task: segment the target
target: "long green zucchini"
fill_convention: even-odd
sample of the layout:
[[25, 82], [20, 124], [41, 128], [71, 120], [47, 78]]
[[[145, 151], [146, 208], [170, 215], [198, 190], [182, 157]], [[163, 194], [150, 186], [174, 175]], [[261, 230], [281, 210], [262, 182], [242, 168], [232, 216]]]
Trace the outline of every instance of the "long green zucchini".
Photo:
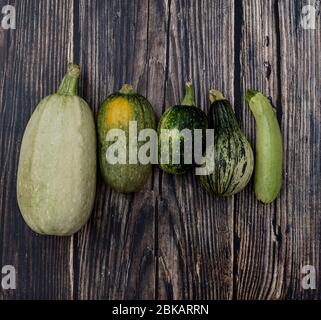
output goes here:
[[246, 94], [246, 99], [255, 118], [256, 122], [256, 151], [255, 174], [254, 184], [255, 188], [255, 193], [258, 199], [264, 203], [270, 203], [276, 199], [280, 191], [282, 183], [282, 164], [283, 152], [281, 130], [274, 110], [268, 98], [258, 91], [248, 90]]

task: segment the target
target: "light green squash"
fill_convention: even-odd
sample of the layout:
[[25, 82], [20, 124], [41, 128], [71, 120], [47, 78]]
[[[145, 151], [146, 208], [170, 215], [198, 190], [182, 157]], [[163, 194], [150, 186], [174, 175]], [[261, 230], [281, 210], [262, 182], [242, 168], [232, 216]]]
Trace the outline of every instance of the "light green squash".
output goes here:
[[36, 108], [27, 125], [22, 141], [17, 178], [17, 199], [23, 218], [30, 228], [36, 232], [41, 234], [62, 236], [74, 234], [86, 223], [91, 213], [94, 201], [96, 184], [96, 139], [95, 126], [92, 112], [87, 103], [77, 95], [78, 82], [80, 74], [80, 70], [78, 66], [70, 64], [68, 68], [68, 72], [64, 78], [57, 93], [43, 99]]

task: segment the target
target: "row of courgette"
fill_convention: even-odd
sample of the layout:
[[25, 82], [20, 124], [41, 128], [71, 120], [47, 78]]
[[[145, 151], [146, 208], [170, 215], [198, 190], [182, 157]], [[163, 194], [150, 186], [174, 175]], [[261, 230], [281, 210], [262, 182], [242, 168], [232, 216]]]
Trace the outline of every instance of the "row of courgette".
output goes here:
[[[52, 235], [69, 235], [78, 231], [86, 222], [90, 215], [94, 203], [96, 183], [96, 126], [91, 110], [88, 105], [77, 93], [80, 70], [77, 65], [70, 64], [57, 93], [43, 99], [36, 108], [28, 123], [22, 140], [17, 179], [17, 196], [19, 207], [26, 222], [36, 233]], [[232, 107], [220, 92], [215, 90], [210, 91], [211, 107], [208, 116], [199, 108], [195, 106], [193, 86], [188, 82], [186, 86], [186, 95], [181, 104], [168, 108], [159, 121], [158, 127], [159, 167], [166, 172], [173, 174], [183, 174], [191, 168], [195, 167], [195, 163], [184, 164], [184, 138], [177, 133], [184, 129], [193, 130], [197, 129], [205, 133], [206, 129], [214, 129], [214, 144], [210, 152], [206, 152], [206, 160], [213, 164], [213, 170], [208, 174], [199, 176], [202, 185], [210, 192], [217, 195], [230, 196], [240, 191], [249, 183], [254, 167], [254, 155], [250, 144], [241, 130]], [[156, 119], [151, 105], [145, 97], [136, 93], [130, 85], [124, 85], [120, 91], [108, 96], [99, 109], [97, 119], [99, 162], [102, 175], [107, 184], [115, 190], [126, 193], [140, 190], [146, 182], [152, 170], [151, 163], [110, 163], [105, 156], [113, 142], [105, 139], [112, 129], [121, 129], [128, 139], [130, 129], [129, 124], [132, 120], [137, 122], [137, 134], [144, 129], [156, 129]], [[265, 203], [270, 203], [278, 196], [281, 187], [282, 169], [282, 145], [281, 132], [275, 113], [269, 100], [258, 91], [248, 91], [246, 97], [256, 121], [255, 192], [258, 199]], [[179, 163], [173, 162], [175, 154], [169, 154], [169, 163], [162, 163], [161, 155], [169, 151], [162, 149], [164, 137], [162, 133], [165, 128], [171, 132], [171, 144], [179, 145]], [[137, 151], [144, 143], [138, 141]], [[206, 141], [201, 141], [203, 147]]]

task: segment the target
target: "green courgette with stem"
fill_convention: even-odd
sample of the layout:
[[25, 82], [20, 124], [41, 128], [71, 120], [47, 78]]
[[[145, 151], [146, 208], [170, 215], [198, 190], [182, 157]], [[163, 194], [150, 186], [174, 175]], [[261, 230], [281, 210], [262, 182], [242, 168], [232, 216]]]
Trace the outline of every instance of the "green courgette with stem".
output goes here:
[[[195, 163], [186, 163], [185, 158], [185, 152], [184, 147], [185, 139], [181, 134], [182, 131], [187, 129], [191, 131], [193, 143], [190, 144], [194, 146], [195, 133], [195, 129], [200, 129], [202, 132], [202, 146], [205, 146], [205, 141], [207, 125], [207, 115], [199, 108], [195, 104], [194, 90], [191, 82], [186, 82], [186, 95], [180, 105], [176, 105], [168, 108], [161, 118], [158, 125], [159, 147], [159, 166], [164, 172], [176, 175], [180, 175], [185, 173], [196, 165]], [[194, 156], [194, 148], [191, 147], [188, 153]], [[167, 143], [169, 146], [168, 150], [164, 147]], [[179, 146], [175, 149], [174, 145]], [[176, 158], [179, 158], [177, 162], [176, 164]], [[166, 161], [162, 161], [165, 157]]]
[[256, 197], [262, 202], [267, 204], [273, 202], [277, 197], [280, 191], [282, 183], [282, 164], [283, 152], [281, 130], [274, 110], [268, 98], [258, 91], [252, 90], [248, 90], [246, 94], [246, 100], [250, 107], [256, 121], [256, 149], [255, 172], [254, 184]]
[[209, 153], [207, 161], [211, 161], [214, 169], [209, 175], [200, 175], [200, 182], [208, 191], [216, 195], [223, 196], [230, 196], [239, 192], [247, 185], [252, 175], [254, 164], [253, 152], [251, 146], [240, 127], [232, 107], [228, 100], [225, 99], [221, 92], [211, 89], [210, 94], [211, 108], [208, 115], [209, 123], [209, 128], [214, 129], [215, 134], [214, 139], [214, 149], [212, 153]]
[[[152, 164], [143, 164], [138, 161], [136, 164], [129, 163], [129, 140], [130, 122], [136, 122], [137, 128], [137, 138], [140, 132], [145, 129], [156, 129], [156, 118], [152, 107], [148, 100], [140, 94], [136, 93], [134, 89], [131, 85], [125, 84], [119, 91], [109, 95], [99, 108], [97, 119], [97, 126], [99, 146], [99, 155], [100, 169], [105, 182], [113, 189], [119, 192], [126, 193], [136, 192], [142, 189], [152, 171]], [[114, 142], [105, 140], [108, 134], [113, 129], [122, 129], [126, 136], [126, 145], [123, 146], [126, 150], [126, 163], [110, 163], [105, 155], [108, 149]], [[137, 144], [136, 154], [138, 158], [138, 151], [144, 143], [139, 141]]]

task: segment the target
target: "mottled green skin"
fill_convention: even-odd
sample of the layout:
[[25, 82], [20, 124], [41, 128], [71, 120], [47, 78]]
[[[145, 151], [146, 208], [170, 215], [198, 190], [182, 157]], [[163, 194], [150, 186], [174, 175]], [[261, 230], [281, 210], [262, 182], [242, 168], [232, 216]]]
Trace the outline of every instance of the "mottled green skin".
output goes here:
[[17, 178], [17, 197], [22, 216], [31, 229], [40, 234], [63, 236], [70, 235], [78, 231], [87, 221], [92, 210], [95, 196], [96, 180], [96, 136], [93, 115], [87, 103], [78, 96], [64, 96], [56, 94], [46, 98], [40, 102], [29, 121], [24, 134], [21, 147]]
[[[99, 156], [100, 170], [106, 184], [116, 191], [124, 193], [130, 193], [139, 191], [144, 186], [152, 171], [152, 165], [148, 164], [144, 165], [139, 163], [135, 164], [110, 164], [106, 158], [106, 152], [108, 148], [114, 142], [106, 142], [106, 136], [109, 130], [116, 128], [114, 127], [110, 127], [105, 121], [109, 106], [111, 102], [119, 97], [127, 98], [132, 108], [132, 116], [131, 121], [137, 121], [137, 134], [140, 130], [148, 128], [156, 130], [156, 120], [154, 112], [150, 103], [146, 98], [136, 93], [130, 94], [125, 94], [118, 92], [107, 97], [100, 107], [97, 116], [97, 123], [99, 146]], [[129, 147], [128, 143], [129, 137], [129, 129], [128, 125], [124, 125], [117, 128], [124, 130], [126, 134], [127, 146], [127, 162], [128, 160]], [[146, 142], [138, 142], [137, 145], [138, 150]]]
[[[184, 129], [189, 129], [193, 131], [195, 129], [203, 129], [203, 146], [205, 146], [206, 130], [208, 125], [207, 122], [207, 116], [202, 110], [194, 106], [177, 105], [170, 108], [163, 114], [158, 125], [159, 147], [159, 165], [162, 170], [168, 173], [178, 175], [186, 173], [189, 169], [193, 168], [196, 164], [184, 164], [184, 137], [176, 133], [175, 130], [181, 131]], [[162, 133], [161, 129], [167, 129], [173, 132], [171, 136], [169, 147], [169, 163], [162, 163], [161, 156], [162, 152], [167, 152], [167, 150], [162, 150], [162, 143], [166, 143], [167, 137]], [[174, 164], [173, 161], [172, 145], [176, 143], [180, 146], [180, 164]], [[194, 154], [193, 150], [190, 151]]]
[[246, 95], [246, 99], [255, 118], [256, 122], [256, 160], [255, 169], [254, 188], [257, 199], [266, 204], [273, 202], [276, 199], [280, 192], [282, 184], [282, 172], [283, 150], [282, 136], [279, 124], [274, 110], [268, 98], [259, 92], [253, 90], [249, 90]]
[[239, 126], [233, 110], [228, 101], [223, 100], [212, 103], [209, 115], [209, 127], [215, 129], [214, 148], [214, 154], [210, 152], [206, 161], [214, 161], [214, 171], [209, 175], [200, 176], [200, 180], [203, 186], [210, 192], [216, 195], [225, 196], [229, 196], [240, 192], [248, 183], [252, 175], [254, 164], [253, 151], [248, 141]]

